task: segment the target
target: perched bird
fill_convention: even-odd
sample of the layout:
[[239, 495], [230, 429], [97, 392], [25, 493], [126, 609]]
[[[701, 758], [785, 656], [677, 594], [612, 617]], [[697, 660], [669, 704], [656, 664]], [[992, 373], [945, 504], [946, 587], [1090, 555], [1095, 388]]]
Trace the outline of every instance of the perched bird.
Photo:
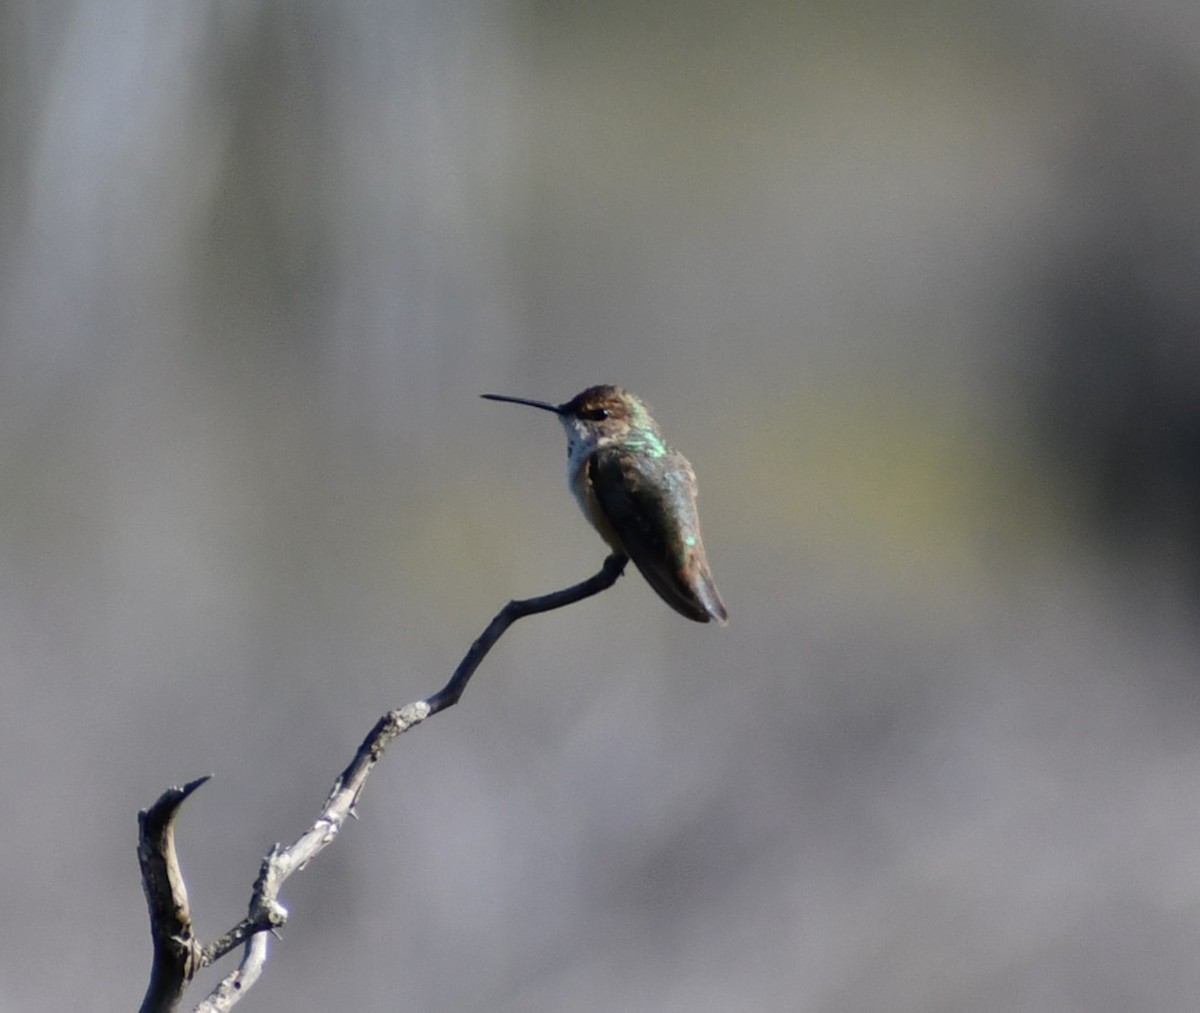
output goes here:
[[695, 473], [686, 458], [665, 443], [654, 419], [638, 397], [616, 386], [604, 385], [590, 387], [562, 404], [484, 393], [483, 398], [528, 405], [557, 414], [568, 436], [568, 483], [587, 519], [613, 550], [632, 560], [657, 594], [676, 611], [693, 621], [726, 623], [727, 613], [711, 575], [700, 533]]

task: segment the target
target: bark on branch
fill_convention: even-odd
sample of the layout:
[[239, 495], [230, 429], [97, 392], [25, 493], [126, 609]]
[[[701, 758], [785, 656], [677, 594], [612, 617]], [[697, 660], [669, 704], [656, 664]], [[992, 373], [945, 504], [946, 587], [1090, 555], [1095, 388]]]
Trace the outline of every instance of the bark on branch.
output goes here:
[[512, 623], [518, 619], [573, 604], [613, 586], [629, 560], [614, 552], [594, 576], [570, 587], [535, 598], [511, 601], [500, 610], [461, 661], [446, 686], [429, 697], [384, 714], [363, 741], [349, 765], [339, 774], [316, 820], [295, 842], [285, 847], [277, 844], [263, 859], [246, 916], [223, 935], [203, 946], [194, 938], [187, 893], [175, 850], [174, 823], [183, 803], [208, 777], [199, 778], [180, 788], [169, 788], [150, 808], [139, 813], [139, 857], [150, 916], [154, 955], [150, 979], [140, 1013], [170, 1013], [178, 1008], [194, 975], [241, 945], [244, 951], [239, 965], [222, 980], [196, 1009], [205, 1013], [222, 1013], [232, 1008], [259, 978], [268, 955], [267, 933], [283, 926], [289, 914], [277, 898], [283, 883], [335, 840], [346, 820], [355, 815], [367, 778], [392, 740], [425, 719], [456, 704], [481, 662]]

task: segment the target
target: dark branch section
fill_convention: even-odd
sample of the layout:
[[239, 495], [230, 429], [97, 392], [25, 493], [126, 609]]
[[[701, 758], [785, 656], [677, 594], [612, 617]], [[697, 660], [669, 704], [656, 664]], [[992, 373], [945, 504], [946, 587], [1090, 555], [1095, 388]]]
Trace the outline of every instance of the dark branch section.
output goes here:
[[154, 947], [154, 962], [141, 1013], [168, 1013], [177, 1009], [195, 973], [243, 945], [243, 958], [196, 1009], [205, 1013], [222, 1013], [232, 1008], [257, 980], [268, 956], [266, 932], [285, 925], [288, 911], [277, 900], [283, 883], [335, 840], [346, 820], [354, 815], [367, 778], [392, 740], [418, 723], [458, 702], [475, 671], [506, 630], [518, 619], [573, 604], [612, 587], [629, 561], [623, 554], [613, 553], [594, 576], [568, 588], [530, 599], [514, 600], [505, 605], [471, 647], [444, 688], [429, 697], [383, 715], [359, 747], [351, 763], [340, 773], [317, 819], [291, 846], [276, 845], [263, 860], [245, 919], [204, 947], [194, 939], [187, 894], [174, 847], [174, 822], [184, 800], [209, 777], [166, 791], [153, 806], [139, 814], [139, 858], [149, 910]]
[[185, 883], [178, 862], [174, 841], [174, 824], [184, 801], [210, 777], [205, 775], [181, 787], [171, 787], [149, 808], [138, 813], [139, 833], [138, 856], [150, 918], [154, 955], [150, 980], [141, 1008], [141, 1013], [158, 1013], [176, 1009], [188, 984], [202, 964], [200, 948], [194, 937]]

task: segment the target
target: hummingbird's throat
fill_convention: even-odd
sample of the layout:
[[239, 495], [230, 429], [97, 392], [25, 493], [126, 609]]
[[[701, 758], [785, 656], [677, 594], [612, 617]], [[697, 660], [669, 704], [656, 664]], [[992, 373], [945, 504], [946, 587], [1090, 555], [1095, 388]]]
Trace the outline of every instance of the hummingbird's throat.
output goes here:
[[573, 482], [575, 476], [584, 465], [587, 457], [599, 448], [601, 441], [599, 433], [593, 428], [587, 426], [579, 420], [563, 414], [560, 419], [566, 432], [568, 440], [568, 464], [569, 480]]

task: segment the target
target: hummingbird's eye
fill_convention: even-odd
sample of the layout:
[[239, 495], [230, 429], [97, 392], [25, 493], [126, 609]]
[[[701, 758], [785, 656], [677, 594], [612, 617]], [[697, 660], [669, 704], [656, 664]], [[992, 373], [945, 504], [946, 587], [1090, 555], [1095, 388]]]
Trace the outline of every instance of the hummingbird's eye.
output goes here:
[[579, 413], [582, 419], [592, 421], [597, 421], [609, 418], [612, 413], [606, 408], [593, 408], [584, 410]]

